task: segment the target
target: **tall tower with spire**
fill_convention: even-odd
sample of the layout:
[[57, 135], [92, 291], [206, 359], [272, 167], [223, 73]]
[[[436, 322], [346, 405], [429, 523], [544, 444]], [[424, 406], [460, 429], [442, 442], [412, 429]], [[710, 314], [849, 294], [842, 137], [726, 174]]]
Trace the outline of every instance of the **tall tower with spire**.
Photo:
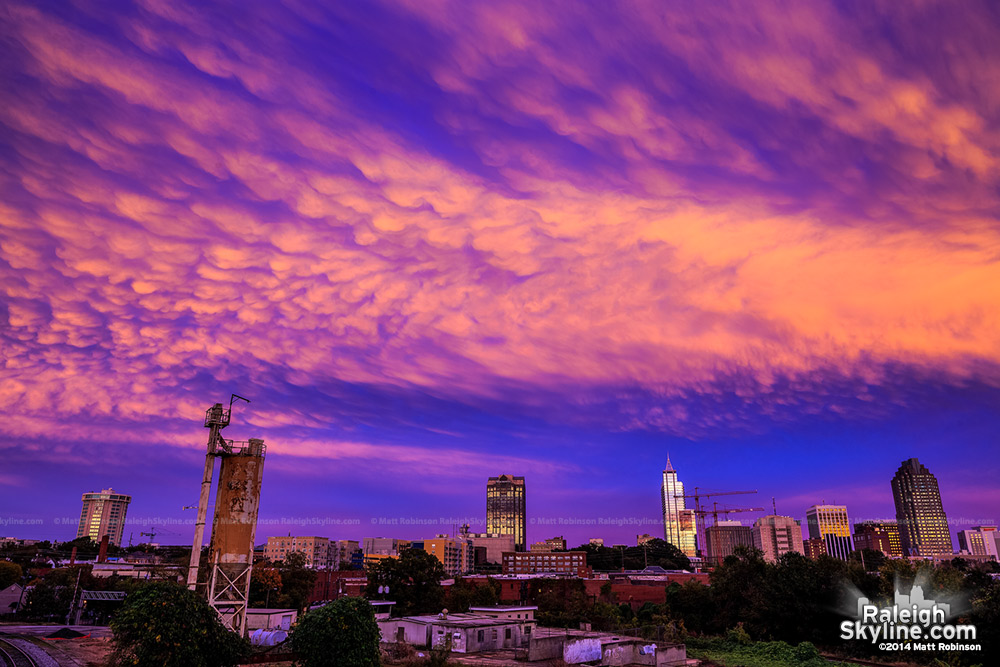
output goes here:
[[694, 511], [686, 508], [683, 483], [678, 480], [676, 471], [673, 467], [668, 454], [666, 465], [662, 474], [661, 495], [661, 503], [664, 525], [664, 539], [678, 548], [689, 557], [695, 557], [697, 553], [697, 532]]

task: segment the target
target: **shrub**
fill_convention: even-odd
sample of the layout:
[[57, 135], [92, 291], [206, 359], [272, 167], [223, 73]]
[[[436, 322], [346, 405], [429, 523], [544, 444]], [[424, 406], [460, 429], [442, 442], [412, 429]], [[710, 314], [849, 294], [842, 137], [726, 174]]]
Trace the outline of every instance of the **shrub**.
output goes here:
[[157, 582], [143, 587], [129, 594], [122, 607], [111, 621], [114, 647], [108, 663], [114, 667], [156, 665], [160, 667], [227, 667], [241, 663], [250, 653], [249, 643], [226, 628], [219, 619], [216, 613], [201, 596], [175, 583]]
[[293, 652], [297, 654], [303, 667], [378, 667], [380, 662], [380, 632], [371, 606], [364, 598], [346, 597], [334, 601], [318, 609], [306, 613], [293, 628], [288, 640]]

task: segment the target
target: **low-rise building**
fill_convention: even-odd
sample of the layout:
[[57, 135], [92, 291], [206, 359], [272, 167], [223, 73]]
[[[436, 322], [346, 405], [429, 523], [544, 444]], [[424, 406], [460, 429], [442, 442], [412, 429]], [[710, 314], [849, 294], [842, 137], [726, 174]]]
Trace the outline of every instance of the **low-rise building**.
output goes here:
[[547, 539], [540, 542], [533, 543], [530, 548], [530, 551], [535, 552], [541, 552], [566, 551], [566, 540], [561, 536]]
[[515, 551], [515, 537], [511, 534], [477, 533], [467, 533], [463, 536], [468, 539], [474, 549], [485, 548], [482, 561], [474, 563], [477, 565], [483, 563], [492, 563], [498, 565], [502, 564], [502, 557], [504, 552], [510, 552]]
[[291, 609], [247, 608], [246, 619], [247, 632], [251, 632], [258, 629], [269, 630], [276, 630], [278, 629], [288, 631], [295, 622], [297, 618], [297, 610]]
[[283, 562], [292, 552], [301, 552], [305, 557], [307, 567], [315, 569], [334, 569], [335, 554], [331, 547], [329, 538], [317, 536], [289, 536], [268, 536], [265, 548], [265, 558], [273, 562]]
[[582, 576], [589, 576], [591, 571], [587, 564], [587, 553], [583, 551], [569, 551], [571, 552], [552, 553], [508, 552], [503, 554], [503, 574], [521, 574], [554, 573]]
[[518, 621], [481, 614], [443, 612], [436, 615], [422, 615], [383, 620], [378, 621], [384, 642], [404, 642], [418, 647], [431, 648], [448, 647], [454, 653], [474, 653], [518, 648], [525, 644], [535, 624], [531, 621]]

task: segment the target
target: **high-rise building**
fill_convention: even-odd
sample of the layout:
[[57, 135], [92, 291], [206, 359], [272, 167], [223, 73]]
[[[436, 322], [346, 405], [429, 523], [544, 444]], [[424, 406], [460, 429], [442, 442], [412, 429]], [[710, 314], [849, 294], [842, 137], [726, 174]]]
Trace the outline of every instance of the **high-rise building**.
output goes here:
[[869, 521], [860, 523], [854, 524], [854, 545], [856, 550], [867, 549], [879, 551], [892, 558], [903, 557], [898, 525], [895, 521], [887, 521], [881, 522]]
[[903, 462], [892, 479], [891, 484], [903, 553], [907, 556], [929, 557], [953, 553], [952, 539], [943, 507], [938, 484], [935, 476], [914, 457]]
[[812, 506], [807, 510], [807, 526], [810, 539], [818, 539], [823, 541], [825, 546], [825, 553], [835, 558], [846, 560], [854, 549], [851, 540], [850, 528], [846, 506], [820, 504]]
[[515, 551], [525, 551], [527, 546], [526, 533], [526, 498], [524, 477], [514, 476], [504, 474], [497, 477], [489, 477], [487, 484], [487, 502], [486, 513], [487, 533], [496, 534], [509, 534], [515, 537]]
[[793, 552], [804, 554], [804, 549], [800, 522], [791, 517], [776, 515], [768, 515], [760, 518], [755, 521], [752, 529], [753, 545], [763, 552], [766, 561], [775, 562], [786, 553]]
[[749, 526], [744, 526], [738, 521], [720, 521], [716, 524], [705, 529], [706, 553], [709, 565], [720, 565], [726, 557], [732, 555], [737, 546], [754, 547], [752, 531]]
[[697, 557], [697, 532], [694, 511], [686, 509], [683, 483], [679, 481], [668, 456], [666, 465], [662, 474], [661, 493], [661, 506], [664, 524], [664, 539], [678, 548], [690, 558]]
[[82, 495], [83, 508], [81, 514], [76, 537], [89, 537], [99, 543], [105, 535], [109, 535], [109, 543], [116, 546], [121, 546], [124, 525], [128, 506], [131, 501], [131, 495], [117, 494], [109, 487], [97, 493], [86, 493]]
[[992, 556], [994, 560], [1000, 560], [1000, 541], [996, 526], [979, 526], [968, 530], [958, 531], [958, 537], [960, 550], [970, 555], [983, 556]]

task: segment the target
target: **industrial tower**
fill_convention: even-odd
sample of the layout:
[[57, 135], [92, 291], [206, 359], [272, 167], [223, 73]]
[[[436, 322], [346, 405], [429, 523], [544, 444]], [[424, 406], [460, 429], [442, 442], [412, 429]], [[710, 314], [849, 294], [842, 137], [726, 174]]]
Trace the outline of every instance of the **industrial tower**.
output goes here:
[[[255, 438], [242, 443], [224, 439], [220, 430], [230, 424], [233, 400], [250, 401], [233, 393], [228, 411], [218, 402], [206, 412], [204, 424], [210, 431], [187, 582], [190, 591], [202, 588], [210, 605], [216, 610], [227, 627], [242, 636], [246, 629], [246, 613], [253, 560], [253, 551], [258, 513], [265, 448], [263, 440]], [[207, 579], [199, 584], [198, 577], [204, 532], [216, 458], [221, 459], [219, 481], [215, 499], [215, 511], [209, 549]]]

